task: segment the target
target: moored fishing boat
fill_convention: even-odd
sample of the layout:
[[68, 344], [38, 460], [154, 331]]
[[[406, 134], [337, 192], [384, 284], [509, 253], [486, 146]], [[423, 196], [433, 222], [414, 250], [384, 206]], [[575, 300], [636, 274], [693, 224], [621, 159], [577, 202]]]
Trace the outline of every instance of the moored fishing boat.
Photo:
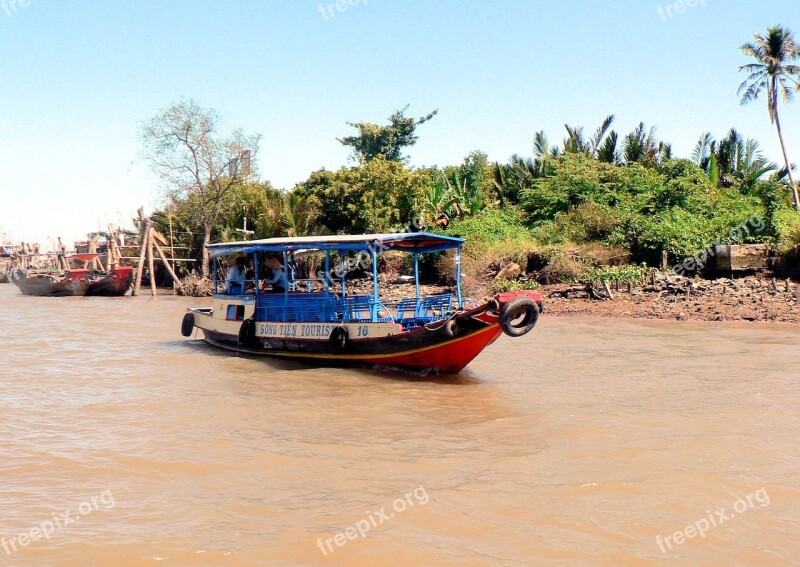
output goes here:
[[[213, 307], [189, 309], [182, 323], [182, 334], [189, 337], [198, 328], [208, 344], [243, 353], [303, 359], [325, 364], [398, 367], [422, 371], [459, 372], [483, 350], [503, 333], [518, 338], [533, 329], [543, 306], [541, 294], [534, 291], [501, 293], [480, 306], [462, 296], [460, 266], [462, 239], [427, 233], [396, 233], [365, 235], [285, 238], [209, 245], [209, 253], [214, 263]], [[381, 293], [378, 276], [379, 256], [388, 252], [404, 252], [412, 257], [414, 269], [414, 295], [395, 301], [385, 301]], [[420, 255], [454, 251], [455, 285], [451, 292], [429, 295], [421, 294], [419, 261]], [[358, 270], [370, 271], [372, 278], [372, 294], [348, 295], [348, 274]], [[238, 255], [242, 259], [232, 277], [223, 281], [219, 259]], [[311, 265], [318, 261], [321, 270], [308, 269], [309, 257]], [[249, 271], [247, 278], [237, 275]]]
[[77, 296], [84, 296], [90, 284], [89, 276], [89, 270], [71, 270], [67, 273], [53, 272], [29, 272], [24, 269], [18, 269], [12, 272], [12, 280], [24, 295], [54, 297]]
[[133, 280], [134, 268], [129, 266], [120, 266], [108, 272], [90, 274], [90, 278], [91, 282], [86, 292], [87, 296], [124, 296], [130, 288]]
[[[11, 277], [13, 281], [24, 295], [60, 297], [69, 296], [122, 296], [128, 291], [132, 283], [134, 270], [128, 266], [120, 266], [108, 271], [95, 271], [88, 268], [78, 269], [73, 268], [66, 271], [52, 271], [17, 269], [12, 272]], [[71, 261], [77, 260], [87, 264], [98, 256], [95, 252], [91, 254], [76, 254], [67, 258]]]
[[10, 275], [11, 265], [11, 259], [13, 256], [13, 247], [5, 245], [0, 245], [0, 284], [5, 283], [10, 283], [11, 281]]

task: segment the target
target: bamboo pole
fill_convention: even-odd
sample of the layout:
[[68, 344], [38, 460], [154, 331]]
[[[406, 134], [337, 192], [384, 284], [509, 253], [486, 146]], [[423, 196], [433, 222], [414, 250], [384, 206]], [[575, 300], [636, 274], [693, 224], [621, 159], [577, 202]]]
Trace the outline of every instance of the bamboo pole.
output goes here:
[[156, 276], [154, 268], [153, 254], [154, 234], [154, 228], [149, 225], [148, 242], [147, 251], [148, 267], [150, 278], [151, 293], [154, 298], [157, 294], [156, 285]]
[[62, 241], [61, 237], [59, 235], [58, 240], [60, 255], [57, 260], [60, 268], [63, 262], [63, 268], [66, 272], [70, 269], [69, 264], [66, 258], [66, 248]]
[[107, 252], [107, 263], [108, 271], [110, 272], [114, 270], [116, 266], [117, 260], [117, 253], [116, 238], [113, 223], [108, 225], [109, 232]]
[[[87, 252], [90, 254], [93, 254], [97, 252], [97, 245], [96, 236], [92, 235], [89, 240], [88, 244], [88, 248]], [[87, 269], [91, 264], [91, 269], [98, 270], [98, 266], [99, 262], [97, 257], [96, 257], [86, 264]]]
[[140, 239], [140, 252], [137, 264], [136, 274], [134, 288], [132, 292], [132, 296], [138, 296], [141, 284], [147, 246], [147, 240], [149, 236], [149, 220], [143, 220]]
[[153, 243], [154, 247], [167, 271], [173, 280], [174, 286], [173, 286], [176, 290], [181, 287], [181, 283], [179, 279], [170, 265], [165, 255], [164, 251], [158, 243], [154, 241]]

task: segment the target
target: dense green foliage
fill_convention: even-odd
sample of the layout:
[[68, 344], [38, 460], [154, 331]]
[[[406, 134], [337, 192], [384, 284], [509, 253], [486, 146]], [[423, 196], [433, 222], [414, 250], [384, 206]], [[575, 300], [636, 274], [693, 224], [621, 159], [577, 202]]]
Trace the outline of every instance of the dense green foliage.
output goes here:
[[602, 268], [604, 263], [631, 261], [657, 267], [666, 251], [669, 261], [680, 263], [717, 243], [771, 242], [784, 252], [800, 244], [800, 213], [792, 212], [786, 175], [760, 153], [757, 142], [731, 130], [718, 143], [709, 132], [702, 135], [690, 160], [674, 158], [670, 144], [656, 140], [655, 129], [641, 124], [624, 136], [611, 129], [615, 116], [609, 115], [589, 138], [583, 136], [583, 128], [567, 125], [563, 146], [551, 145], [543, 131], [534, 135], [532, 157], [512, 156], [507, 164], [489, 162], [485, 153], [473, 151], [457, 166], [409, 168], [398, 152], [414, 142], [414, 127], [433, 115], [414, 121], [400, 112], [384, 127], [359, 124], [360, 138], [347, 139], [359, 156], [359, 164], [334, 171], [318, 170], [289, 191], [279, 191], [267, 183], [236, 179], [220, 196], [212, 233], [205, 235], [209, 216], [200, 191], [170, 194], [169, 206], [154, 215], [158, 229], [167, 234], [170, 222], [177, 243], [199, 256], [203, 242], [240, 239], [245, 215], [253, 238], [339, 233], [364, 233], [406, 230], [431, 230], [466, 238], [465, 265], [474, 274], [486, 274], [486, 267], [513, 261], [539, 273], [544, 282], [589, 277], [622, 282], [639, 276], [642, 268]]
[[[612, 246], [621, 246], [631, 251], [634, 260], [657, 264], [662, 251], [667, 251], [673, 261], [689, 256], [717, 241], [729, 241], [731, 229], [743, 224], [755, 215], [766, 216], [765, 206], [757, 196], [744, 194], [735, 188], [715, 187], [701, 168], [686, 160], [667, 160], [661, 165], [644, 166], [637, 163], [622, 167], [609, 164], [580, 155], [568, 155], [552, 159], [550, 174], [533, 181], [529, 190], [524, 193], [522, 204], [536, 239], [548, 244], [599, 242]], [[766, 236], [750, 230], [743, 241], [760, 241]]]
[[399, 229], [415, 221], [414, 201], [432, 182], [428, 172], [411, 170], [402, 162], [388, 160], [379, 156], [357, 167], [343, 168], [335, 172], [319, 171], [312, 174], [309, 179], [294, 190], [299, 194], [305, 196], [317, 203], [319, 212], [318, 222], [332, 232], [348, 234], [382, 232]]

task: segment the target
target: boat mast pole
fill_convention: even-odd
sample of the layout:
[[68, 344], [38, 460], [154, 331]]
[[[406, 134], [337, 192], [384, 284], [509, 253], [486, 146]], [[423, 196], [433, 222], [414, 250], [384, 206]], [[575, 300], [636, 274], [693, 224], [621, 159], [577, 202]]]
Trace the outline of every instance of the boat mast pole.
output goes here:
[[413, 255], [414, 261], [415, 293], [416, 291], [416, 304], [415, 311], [419, 310], [421, 299], [420, 285], [419, 276], [419, 254], [415, 251]]
[[342, 294], [343, 318], [344, 321], [349, 321], [350, 317], [347, 311], [346, 290], [346, 277], [345, 256], [346, 252], [344, 249], [339, 251], [341, 262], [341, 268], [342, 280], [341, 284]]
[[285, 299], [284, 304], [283, 321], [288, 322], [287, 318], [287, 314], [289, 294], [289, 286], [287, 270], [288, 264], [288, 253], [285, 249], [283, 252], [283, 277], [287, 280], [284, 282], [284, 293]]
[[[373, 260], [373, 303], [371, 317], [373, 323], [377, 320], [379, 299], [378, 278], [378, 254], [375, 246], [371, 249]], [[376, 241], [375, 245], [377, 245]]]
[[213, 294], [219, 293], [218, 286], [219, 264], [219, 257], [215, 257], [213, 260]]
[[325, 254], [325, 272], [323, 280], [325, 292], [327, 295], [330, 291], [330, 283], [329, 279], [330, 269], [330, 250], [326, 249]]
[[457, 295], [458, 305], [459, 309], [463, 308], [463, 303], [461, 285], [461, 256], [462, 248], [460, 244], [457, 249], [455, 261], [456, 265], [456, 281]]
[[260, 281], [259, 258], [259, 254], [256, 250], [253, 255], [254, 255], [254, 270], [255, 276], [254, 274], [255, 295], [258, 296], [260, 289]]

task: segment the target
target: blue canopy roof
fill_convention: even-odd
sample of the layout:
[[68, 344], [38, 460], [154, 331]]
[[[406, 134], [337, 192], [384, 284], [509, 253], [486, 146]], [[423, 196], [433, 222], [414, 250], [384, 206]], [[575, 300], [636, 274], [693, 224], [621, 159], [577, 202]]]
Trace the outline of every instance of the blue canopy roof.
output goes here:
[[208, 246], [210, 257], [215, 257], [236, 254], [251, 254], [259, 252], [307, 251], [311, 250], [366, 251], [381, 253], [393, 250], [422, 253], [441, 251], [460, 247], [465, 241], [459, 238], [424, 232], [415, 233], [396, 233], [357, 235], [341, 235], [273, 238], [260, 240], [213, 244]]

